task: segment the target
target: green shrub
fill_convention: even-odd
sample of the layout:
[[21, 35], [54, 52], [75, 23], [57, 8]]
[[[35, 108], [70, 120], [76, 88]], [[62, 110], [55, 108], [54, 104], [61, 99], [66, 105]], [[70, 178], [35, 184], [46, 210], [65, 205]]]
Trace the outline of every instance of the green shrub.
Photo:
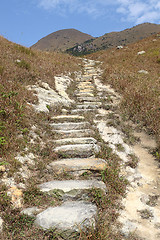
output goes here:
[[16, 63], [19, 67], [24, 68], [27, 70], [30, 70], [31, 66], [30, 67], [30, 63], [28, 63], [24, 60], [20, 60], [22, 61], [17, 61]]

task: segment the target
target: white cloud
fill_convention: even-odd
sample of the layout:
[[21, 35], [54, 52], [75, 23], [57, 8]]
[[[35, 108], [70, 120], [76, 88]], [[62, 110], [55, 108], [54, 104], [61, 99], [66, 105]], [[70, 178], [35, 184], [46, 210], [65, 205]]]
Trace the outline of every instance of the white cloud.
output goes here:
[[146, 21], [150, 22], [155, 21], [159, 22], [160, 20], [160, 0], [37, 0], [39, 4], [39, 6], [47, 10], [55, 10], [60, 13], [61, 12], [71, 13], [75, 12], [80, 13], [85, 13], [93, 17], [98, 17], [104, 15], [108, 16], [107, 15], [108, 12], [113, 13], [114, 17], [116, 13], [117, 14], [120, 14], [122, 18], [135, 23], [141, 23]]
[[160, 20], [160, 1], [158, 0], [117, 0], [117, 1], [119, 4], [119, 8], [117, 8], [117, 12], [122, 14], [122, 15], [124, 19], [124, 16], [127, 21], [131, 21], [137, 24], [139, 24], [145, 22], [159, 22]]

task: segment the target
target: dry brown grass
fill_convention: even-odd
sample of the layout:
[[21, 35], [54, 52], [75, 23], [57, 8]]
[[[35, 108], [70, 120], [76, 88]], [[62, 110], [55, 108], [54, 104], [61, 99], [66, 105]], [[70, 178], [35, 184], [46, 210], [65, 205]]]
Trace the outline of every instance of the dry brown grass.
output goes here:
[[[121, 104], [121, 108], [124, 113], [126, 117], [131, 119], [138, 123], [138, 122], [142, 122], [143, 124], [148, 130], [156, 135], [158, 143], [160, 147], [160, 35], [158, 35], [145, 39], [122, 49], [113, 49], [111, 50], [98, 52], [92, 55], [91, 58], [102, 61], [104, 70], [103, 80], [105, 84], [110, 84], [118, 91], [122, 94], [123, 98]], [[148, 74], [141, 74], [137, 72], [140, 70], [144, 70], [148, 71]], [[146, 52], [146, 53], [142, 55], [138, 55], [137, 53], [142, 50]]]
[[[25, 85], [33, 84], [40, 80], [47, 82], [50, 86], [54, 88], [54, 76], [58, 74], [68, 72], [74, 71], [78, 69], [78, 60], [66, 54], [54, 53], [48, 53], [29, 49], [11, 42], [0, 36], [0, 157], [5, 157], [9, 156], [9, 158], [14, 155], [14, 152], [19, 151], [22, 145], [25, 145], [28, 139], [27, 138], [28, 129], [32, 118], [34, 118], [33, 113], [26, 107], [28, 102], [32, 102], [36, 101], [36, 99], [31, 92], [26, 90]], [[23, 139], [16, 137], [21, 134], [23, 134]]]

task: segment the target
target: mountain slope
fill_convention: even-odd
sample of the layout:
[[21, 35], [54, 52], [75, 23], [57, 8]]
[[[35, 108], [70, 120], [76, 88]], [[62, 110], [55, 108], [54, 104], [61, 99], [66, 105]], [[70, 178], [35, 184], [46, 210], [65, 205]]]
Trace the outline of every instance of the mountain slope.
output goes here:
[[[160, 38], [160, 34], [156, 34], [135, 43], [130, 44], [122, 49], [118, 50], [114, 48], [106, 50], [98, 51], [95, 53], [88, 55], [89, 58], [97, 60], [103, 62], [103, 70], [104, 68], [103, 80], [105, 84], [111, 84], [112, 87], [123, 95], [123, 99], [121, 103], [121, 109], [126, 119], [132, 119], [136, 123], [142, 124], [144, 126], [149, 130], [150, 134], [153, 133], [156, 135], [158, 144], [160, 150], [160, 107]], [[156, 156], [160, 159], [159, 155]]]
[[100, 50], [115, 47], [120, 45], [124, 46], [128, 44], [136, 42], [149, 36], [160, 32], [160, 25], [156, 24], [147, 23], [143, 23], [132, 28], [124, 30], [125, 31], [107, 33], [100, 37], [87, 42], [85, 42], [82, 44], [77, 45], [77, 46], [67, 50], [67, 52], [72, 54], [74, 55], [78, 55], [90, 53]]
[[80, 44], [88, 40], [93, 39], [93, 37], [87, 34], [81, 32], [75, 29], [65, 29], [63, 30], [57, 31], [52, 33], [41, 39], [35, 44], [31, 47], [33, 48], [40, 49], [40, 50], [61, 51], [65, 51], [65, 50], [74, 46], [78, 44]]

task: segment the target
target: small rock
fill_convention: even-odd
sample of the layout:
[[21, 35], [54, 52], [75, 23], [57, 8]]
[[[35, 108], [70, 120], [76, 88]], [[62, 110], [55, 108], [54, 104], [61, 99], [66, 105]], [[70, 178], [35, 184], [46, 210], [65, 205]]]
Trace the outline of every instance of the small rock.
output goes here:
[[123, 46], [117, 46], [117, 49], [123, 49]]
[[141, 51], [137, 53], [137, 55], [141, 55], [145, 54], [145, 51]]
[[3, 227], [3, 220], [0, 216], [0, 233], [2, 231]]
[[20, 63], [22, 61], [18, 59], [14, 61], [17, 63]]
[[134, 232], [137, 228], [136, 224], [133, 222], [129, 220], [124, 220], [124, 222], [122, 222], [123, 226], [121, 230], [121, 231], [124, 236], [128, 237], [128, 235], [132, 232]]
[[11, 195], [11, 200], [13, 204], [14, 207], [17, 208], [21, 208], [22, 206], [22, 202], [23, 200], [22, 195], [23, 195], [22, 191], [15, 186], [13, 186], [9, 189], [8, 194]]
[[35, 207], [30, 207], [32, 208], [27, 208], [22, 210], [21, 213], [21, 214], [25, 214], [29, 216], [34, 216], [41, 211], [39, 208]]
[[147, 74], [149, 74], [148, 71], [144, 70], [139, 70], [138, 73]]
[[6, 170], [5, 166], [0, 166], [0, 172], [5, 172]]

